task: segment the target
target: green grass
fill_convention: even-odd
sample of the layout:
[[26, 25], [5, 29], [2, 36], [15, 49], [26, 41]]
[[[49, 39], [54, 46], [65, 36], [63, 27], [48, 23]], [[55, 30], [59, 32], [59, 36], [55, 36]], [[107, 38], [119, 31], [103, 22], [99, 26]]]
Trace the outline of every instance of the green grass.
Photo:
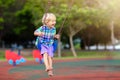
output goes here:
[[[90, 56], [88, 57], [93, 56], [104, 56], [110, 54], [112, 54], [112, 52], [108, 51], [81, 51], [79, 50], [75, 52], [78, 54], [76, 55], [81, 56]], [[65, 57], [68, 56], [73, 56], [72, 52], [69, 50], [65, 50], [67, 51], [62, 51], [61, 55]], [[58, 55], [56, 54], [55, 54], [56, 56]]]
[[[77, 57], [76, 58], [104, 58], [110, 55], [114, 58], [115, 58], [119, 59], [120, 57], [120, 51], [84, 51], [79, 50], [75, 51], [77, 52]], [[61, 56], [63, 57], [58, 57], [57, 53], [55, 53], [55, 57], [53, 58], [58, 59], [68, 59], [75, 58], [72, 53], [70, 50], [65, 50], [61, 52]], [[5, 52], [4, 51], [0, 51], [0, 60], [4, 61], [5, 59], [6, 61], [5, 56]], [[31, 56], [26, 56], [24, 57], [28, 60], [33, 60], [32, 54]]]
[[5, 60], [5, 52], [4, 51], [0, 51], [0, 60]]
[[[105, 58], [111, 56], [113, 57], [111, 58], [120, 58], [120, 52], [118, 51], [76, 51], [77, 53], [77, 58]], [[72, 53], [73, 52], [67, 50], [63, 52], [62, 53], [61, 55], [63, 56], [60, 58], [64, 58], [62, 59], [67, 58], [75, 58]], [[57, 55], [56, 56], [57, 58]]]

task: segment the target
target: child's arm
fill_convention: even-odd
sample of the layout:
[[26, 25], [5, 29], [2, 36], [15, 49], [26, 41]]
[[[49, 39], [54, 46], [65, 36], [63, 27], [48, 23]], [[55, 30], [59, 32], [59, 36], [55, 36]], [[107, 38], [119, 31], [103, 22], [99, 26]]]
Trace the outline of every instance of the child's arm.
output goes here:
[[36, 36], [43, 36], [44, 34], [44, 32], [39, 32], [35, 31], [34, 34]]
[[38, 29], [34, 31], [34, 35], [37, 36], [43, 36], [44, 34], [44, 32], [42, 32], [42, 27], [38, 28]]

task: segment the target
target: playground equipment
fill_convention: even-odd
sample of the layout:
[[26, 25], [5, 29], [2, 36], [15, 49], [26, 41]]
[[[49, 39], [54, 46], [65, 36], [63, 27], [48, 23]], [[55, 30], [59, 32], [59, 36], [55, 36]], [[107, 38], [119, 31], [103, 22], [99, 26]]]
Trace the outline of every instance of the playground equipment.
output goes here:
[[35, 51], [34, 49], [32, 53], [34, 60], [35, 58], [35, 61], [41, 64], [43, 64], [44, 60], [43, 61], [43, 56], [41, 55], [39, 50], [35, 49]]
[[17, 53], [13, 51], [13, 49], [9, 50], [6, 50], [5, 53], [5, 57], [10, 65], [16, 66], [17, 65], [21, 63], [27, 62], [26, 61], [26, 59], [20, 55], [21, 49], [18, 49], [18, 55]]

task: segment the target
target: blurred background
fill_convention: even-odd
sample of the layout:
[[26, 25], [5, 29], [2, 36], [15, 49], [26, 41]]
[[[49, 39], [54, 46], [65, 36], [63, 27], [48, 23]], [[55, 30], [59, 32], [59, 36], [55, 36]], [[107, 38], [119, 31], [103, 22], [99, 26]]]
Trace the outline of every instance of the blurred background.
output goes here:
[[87, 50], [102, 51], [110, 50], [119, 51], [120, 49], [120, 4], [119, 6], [120, 0], [0, 0], [0, 50], [8, 49], [13, 47], [17, 49], [19, 48], [22, 49], [35, 49], [35, 41], [36, 37], [33, 34], [35, 29], [36, 29], [42, 25], [41, 19], [44, 13], [46, 12], [50, 12], [54, 13], [57, 17], [57, 23], [56, 25], [57, 31], [58, 33], [62, 26], [61, 34], [61, 38], [59, 41], [58, 51], [58, 55], [61, 56], [61, 50], [70, 50], [75, 58], [78, 54], [77, 51], [89, 51]]

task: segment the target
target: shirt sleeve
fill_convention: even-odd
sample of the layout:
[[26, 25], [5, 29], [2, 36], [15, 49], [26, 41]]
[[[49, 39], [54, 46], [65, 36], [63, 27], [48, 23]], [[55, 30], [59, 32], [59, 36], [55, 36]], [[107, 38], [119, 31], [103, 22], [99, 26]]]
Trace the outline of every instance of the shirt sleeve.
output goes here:
[[39, 28], [34, 31], [36, 32], [42, 32], [42, 27], [39, 27]]

